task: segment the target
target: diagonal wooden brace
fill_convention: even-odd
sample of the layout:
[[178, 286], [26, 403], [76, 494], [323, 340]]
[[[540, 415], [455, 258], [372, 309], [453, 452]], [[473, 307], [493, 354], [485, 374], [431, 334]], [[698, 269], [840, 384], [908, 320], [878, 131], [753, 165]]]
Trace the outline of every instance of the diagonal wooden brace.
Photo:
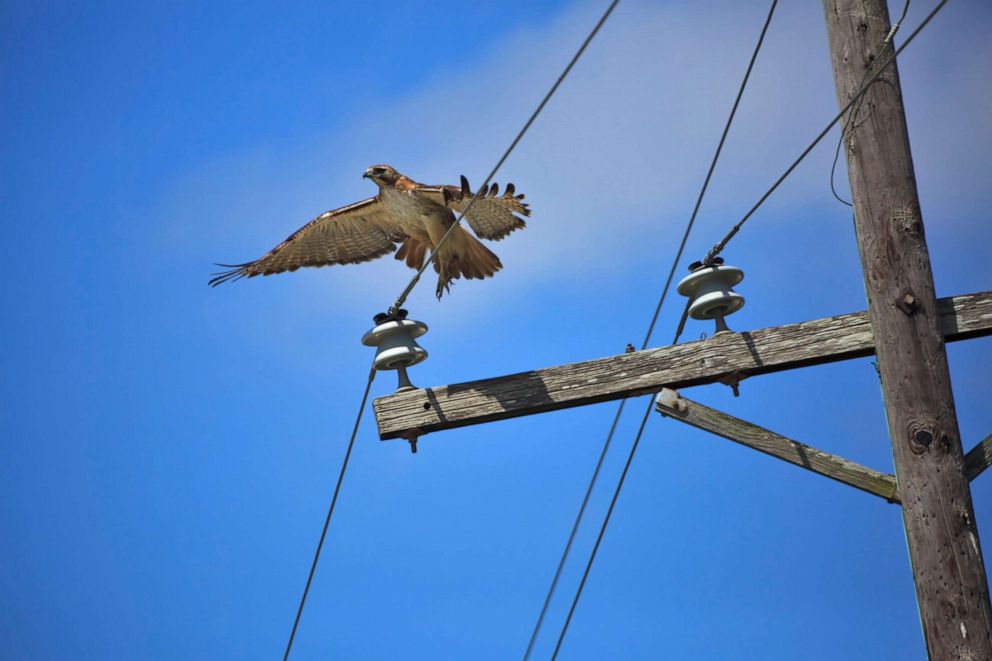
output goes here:
[[964, 458], [964, 473], [967, 480], [972, 481], [980, 475], [992, 462], [992, 434], [989, 434], [966, 454]]
[[795, 465], [880, 497], [890, 502], [899, 503], [896, 481], [893, 475], [881, 473], [835, 455], [824, 452], [735, 417], [682, 397], [674, 390], [665, 387], [656, 398], [656, 410], [666, 416], [704, 430]]

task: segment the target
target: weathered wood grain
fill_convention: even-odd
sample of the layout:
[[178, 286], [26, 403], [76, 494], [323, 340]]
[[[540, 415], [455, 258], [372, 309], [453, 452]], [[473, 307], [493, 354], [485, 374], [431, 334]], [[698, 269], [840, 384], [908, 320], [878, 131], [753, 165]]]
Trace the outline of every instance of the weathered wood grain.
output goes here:
[[660, 413], [677, 420], [808, 470], [880, 497], [890, 502], [898, 503], [897, 487], [894, 476], [881, 473], [856, 463], [796, 441], [749, 422], [703, 405], [665, 389], [666, 398], [659, 396], [656, 408]]
[[992, 434], [990, 434], [969, 451], [964, 458], [964, 473], [966, 478], [971, 481], [978, 477], [992, 462]]
[[[937, 319], [934, 285], [910, 148], [897, 67], [894, 61], [864, 95], [860, 110], [846, 117], [844, 141], [858, 243], [898, 484], [908, 547], [927, 649], [930, 659], [992, 659], [992, 607], [968, 481], [964, 478], [962, 450], [945, 349]], [[887, 61], [893, 50], [886, 37], [890, 30], [886, 0], [824, 0], [828, 37], [839, 105], [845, 107], [880, 61]]]
[[[477, 381], [399, 393], [376, 399], [373, 405], [381, 439], [404, 438], [435, 431], [656, 392], [663, 387], [680, 388], [712, 383], [731, 375], [751, 376], [870, 355], [875, 348], [866, 311], [748, 332], [723, 334], [704, 340]], [[992, 291], [941, 299], [936, 309], [939, 326], [946, 342], [992, 334]]]

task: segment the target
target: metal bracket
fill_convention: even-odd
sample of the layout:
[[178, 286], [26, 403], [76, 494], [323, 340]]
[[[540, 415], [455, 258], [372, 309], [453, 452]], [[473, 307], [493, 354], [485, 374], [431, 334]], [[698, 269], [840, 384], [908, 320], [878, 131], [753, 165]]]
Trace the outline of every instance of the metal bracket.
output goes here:
[[739, 383], [750, 375], [743, 371], [735, 371], [719, 378], [718, 382], [730, 387], [734, 397], [739, 397]]
[[680, 397], [676, 390], [668, 388], [663, 388], [661, 392], [656, 396], [656, 410], [664, 416], [673, 416], [680, 417], [686, 413], [688, 409], [688, 403]]

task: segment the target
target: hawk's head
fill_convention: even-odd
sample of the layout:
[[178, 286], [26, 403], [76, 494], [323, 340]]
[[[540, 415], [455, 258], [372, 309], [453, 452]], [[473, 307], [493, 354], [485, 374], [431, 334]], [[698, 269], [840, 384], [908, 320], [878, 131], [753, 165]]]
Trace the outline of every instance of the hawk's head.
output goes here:
[[389, 165], [382, 164], [369, 167], [364, 173], [363, 178], [370, 178], [377, 186], [389, 185], [393, 185], [402, 175]]

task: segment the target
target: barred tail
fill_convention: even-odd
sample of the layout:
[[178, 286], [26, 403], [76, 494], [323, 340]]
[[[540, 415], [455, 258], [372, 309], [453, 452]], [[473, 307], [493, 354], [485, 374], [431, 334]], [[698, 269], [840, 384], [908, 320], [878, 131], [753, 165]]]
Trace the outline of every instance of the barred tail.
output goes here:
[[461, 254], [453, 257], [440, 268], [437, 260], [434, 260], [434, 266], [439, 275], [437, 290], [437, 295], [439, 299], [443, 292], [449, 290], [450, 281], [462, 276], [468, 279], [483, 279], [491, 276], [501, 269], [502, 265], [498, 257], [469, 232], [459, 227], [455, 231], [462, 235], [451, 239], [459, 244]]
[[408, 237], [403, 243], [395, 254], [395, 259], [400, 260], [404, 260], [409, 267], [415, 269], [420, 269], [423, 264], [425, 258], [427, 246], [411, 237]]
[[455, 277], [458, 272], [467, 279], [481, 279], [492, 276], [503, 267], [498, 257], [469, 232], [463, 230], [464, 250], [463, 255], [454, 262], [452, 270], [457, 273], [451, 276]]

